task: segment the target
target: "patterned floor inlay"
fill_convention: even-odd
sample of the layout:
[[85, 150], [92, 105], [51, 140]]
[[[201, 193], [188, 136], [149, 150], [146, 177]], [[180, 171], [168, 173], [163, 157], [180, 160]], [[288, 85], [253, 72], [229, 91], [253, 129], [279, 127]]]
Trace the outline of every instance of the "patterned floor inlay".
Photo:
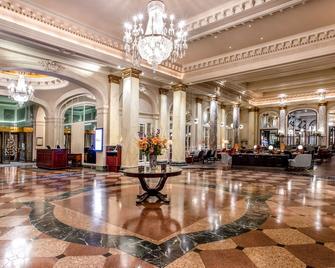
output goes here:
[[0, 267], [123, 267], [127, 268], [168, 267], [197, 268], [230, 267], [335, 267], [335, 185], [333, 181], [325, 178], [281, 172], [253, 171], [247, 170], [195, 169], [185, 170], [182, 175], [171, 179], [167, 185], [166, 192], [172, 200], [170, 205], [149, 204], [144, 206], [136, 206], [135, 199], [140, 190], [136, 180], [111, 173], [97, 173], [91, 170], [81, 169], [62, 171], [48, 171], [36, 169], [2, 168], [0, 172]]

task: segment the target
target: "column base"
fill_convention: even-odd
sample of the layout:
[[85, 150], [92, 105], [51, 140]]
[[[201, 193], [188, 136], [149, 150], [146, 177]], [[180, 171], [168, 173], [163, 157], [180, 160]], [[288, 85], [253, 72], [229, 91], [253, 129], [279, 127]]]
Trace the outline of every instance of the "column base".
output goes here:
[[173, 166], [187, 166], [187, 163], [185, 162], [171, 162], [170, 165]]
[[96, 166], [96, 171], [107, 171], [107, 166]]

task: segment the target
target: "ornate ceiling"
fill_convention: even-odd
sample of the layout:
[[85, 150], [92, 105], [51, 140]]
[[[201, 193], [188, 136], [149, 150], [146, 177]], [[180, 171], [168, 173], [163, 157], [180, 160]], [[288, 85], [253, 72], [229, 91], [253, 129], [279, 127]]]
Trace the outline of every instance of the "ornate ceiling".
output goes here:
[[[189, 84], [189, 89], [195, 94], [212, 95], [217, 87], [221, 87], [223, 98], [233, 103], [240, 95], [245, 103], [251, 105], [267, 105], [278, 101], [277, 94], [284, 91], [296, 101], [301, 101], [299, 96], [308, 96], [313, 102], [316, 88], [326, 86], [329, 90], [328, 96], [332, 96], [335, 61], [335, 0], [182, 0], [166, 0], [168, 13], [174, 13], [176, 17], [185, 19], [190, 36], [189, 49], [184, 60], [175, 64], [166, 61], [159, 69], [157, 74], [153, 74], [145, 63], [141, 64], [146, 78], [157, 81], [162, 84], [168, 84], [179, 81]], [[39, 48], [52, 50], [70, 57], [79, 56], [95, 62], [115, 73], [120, 69], [130, 65], [130, 61], [123, 53], [122, 37], [123, 23], [131, 18], [128, 16], [144, 11], [147, 1], [98, 0], [94, 1], [68, 0], [2, 0], [0, 4], [0, 28], [4, 39], [15, 33], [15, 37], [30, 37], [24, 41]], [[301, 92], [301, 88], [305, 86], [304, 81], [310, 81], [307, 95]], [[312, 76], [323, 76], [317, 82]], [[291, 76], [297, 76], [297, 82]]]

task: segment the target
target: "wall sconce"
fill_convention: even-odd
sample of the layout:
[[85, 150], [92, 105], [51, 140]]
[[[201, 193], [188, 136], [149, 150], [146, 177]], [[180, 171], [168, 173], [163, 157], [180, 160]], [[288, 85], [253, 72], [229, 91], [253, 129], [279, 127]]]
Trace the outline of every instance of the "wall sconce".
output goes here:
[[199, 122], [198, 118], [195, 118], [194, 120], [194, 124], [197, 125]]
[[242, 123], [239, 127], [239, 129], [243, 129], [244, 127], [244, 125]]
[[225, 127], [225, 124], [222, 122], [221, 121], [220, 127], [223, 128]]

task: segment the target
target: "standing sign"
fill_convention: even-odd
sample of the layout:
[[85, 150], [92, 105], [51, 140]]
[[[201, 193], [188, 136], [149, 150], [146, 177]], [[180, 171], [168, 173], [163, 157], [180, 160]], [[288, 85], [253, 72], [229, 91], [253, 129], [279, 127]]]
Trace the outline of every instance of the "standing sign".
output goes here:
[[103, 128], [96, 128], [95, 133], [95, 151], [100, 152], [104, 151], [103, 150]]

